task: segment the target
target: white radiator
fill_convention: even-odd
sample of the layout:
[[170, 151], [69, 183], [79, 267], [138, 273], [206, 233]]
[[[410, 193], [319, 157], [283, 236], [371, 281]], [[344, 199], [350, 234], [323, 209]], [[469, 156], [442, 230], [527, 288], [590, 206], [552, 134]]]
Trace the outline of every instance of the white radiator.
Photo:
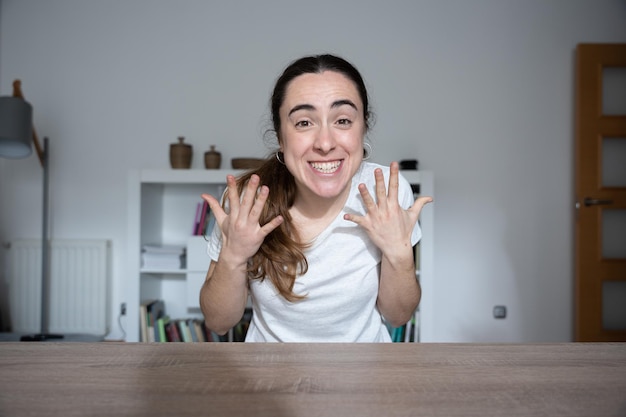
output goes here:
[[[109, 281], [109, 240], [52, 240], [50, 244], [50, 291], [48, 324], [50, 333], [106, 335], [108, 329]], [[18, 240], [11, 243], [9, 250], [9, 308], [13, 332], [40, 333], [41, 309], [41, 265], [42, 259], [41, 240]]]

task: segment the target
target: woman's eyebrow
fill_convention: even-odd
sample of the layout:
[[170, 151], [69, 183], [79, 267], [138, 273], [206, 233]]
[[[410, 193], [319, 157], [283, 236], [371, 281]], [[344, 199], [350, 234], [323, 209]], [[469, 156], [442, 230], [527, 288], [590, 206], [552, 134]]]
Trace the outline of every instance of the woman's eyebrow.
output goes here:
[[315, 110], [315, 108], [313, 105], [309, 104], [300, 104], [295, 106], [289, 111], [288, 116], [289, 116], [295, 112], [301, 110]]
[[[344, 105], [348, 105], [356, 110], [358, 110], [356, 105], [352, 101], [348, 99], [341, 99], [335, 101], [331, 104], [331, 108], [336, 108]], [[300, 104], [295, 106], [289, 111], [288, 116], [300, 110], [305, 110], [312, 111], [316, 109], [314, 105], [308, 104]]]
[[353, 108], [355, 109], [353, 110], [358, 110], [357, 107], [351, 100], [347, 99], [340, 99], [342, 100], [338, 100], [332, 103], [331, 108], [334, 108], [339, 107], [345, 105], [347, 105]]

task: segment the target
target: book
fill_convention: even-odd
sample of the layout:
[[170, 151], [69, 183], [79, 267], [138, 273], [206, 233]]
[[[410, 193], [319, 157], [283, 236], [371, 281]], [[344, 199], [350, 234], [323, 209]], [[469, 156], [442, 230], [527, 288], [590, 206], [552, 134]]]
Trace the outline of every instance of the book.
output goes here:
[[406, 324], [399, 327], [393, 328], [392, 327], [391, 334], [392, 342], [401, 342], [403, 341], [405, 332]]
[[188, 334], [187, 324], [185, 320], [179, 320], [178, 322], [179, 330], [180, 328], [181, 340], [184, 342], [191, 342], [191, 341]]
[[194, 219], [194, 223], [193, 227], [192, 234], [193, 235], [197, 234], [197, 232], [200, 222], [201, 211], [202, 207], [202, 203], [198, 203], [196, 209], [196, 214]]
[[191, 342], [197, 342], [199, 341], [197, 336], [196, 331], [194, 324], [194, 320], [192, 319], [188, 319], [186, 323], [190, 333], [191, 338]]
[[165, 329], [168, 343], [169, 342], [181, 342], [181, 340], [177, 324], [175, 321], [170, 321], [165, 325]]
[[215, 332], [214, 331], [210, 331], [210, 336], [211, 342], [227, 342], [228, 340], [228, 336], [226, 335], [221, 336]]
[[202, 321], [198, 320], [194, 320], [192, 321], [198, 340], [198, 342], [206, 342], [208, 341], [205, 335], [204, 326]]
[[147, 336], [147, 342], [153, 342], [158, 341], [157, 332], [157, 328], [156, 324], [158, 319], [162, 318], [165, 314], [165, 305], [163, 300], [156, 300], [146, 305], [147, 311], [146, 315], [147, 319], [147, 330], [146, 328]]
[[405, 326], [404, 342], [407, 343], [412, 342], [413, 332], [415, 328], [415, 325], [414, 316]]
[[207, 213], [210, 211], [208, 203], [205, 200], [202, 204], [199, 223], [195, 233], [193, 234], [198, 235], [203, 235], [205, 231], [205, 224], [207, 220]]
[[158, 342], [167, 342], [167, 338], [165, 328], [165, 326], [170, 320], [169, 316], [165, 315], [157, 319], [155, 327], [155, 341]]
[[140, 307], [140, 326], [141, 342], [149, 342], [148, 333], [149, 322], [148, 311], [149, 307], [158, 300], [151, 299], [149, 300], [145, 300], [141, 302]]
[[186, 342], [191, 343], [193, 342], [193, 338], [191, 329], [189, 325], [190, 324], [190, 320], [186, 320], [185, 322], [184, 320], [184, 327], [186, 338]]
[[237, 342], [244, 342], [252, 317], [252, 308], [246, 308], [242, 317], [238, 324], [232, 329], [232, 341]]

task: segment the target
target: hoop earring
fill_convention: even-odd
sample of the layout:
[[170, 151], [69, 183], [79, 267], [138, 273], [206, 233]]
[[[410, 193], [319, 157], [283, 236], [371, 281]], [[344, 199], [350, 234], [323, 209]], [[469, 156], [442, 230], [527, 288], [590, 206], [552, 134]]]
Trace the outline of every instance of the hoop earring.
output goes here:
[[283, 155], [283, 160], [281, 160], [281, 156], [282, 152], [278, 151], [276, 151], [275, 156], [276, 158], [279, 162], [280, 163], [284, 165], [285, 165], [284, 161], [284, 157]]
[[365, 161], [370, 159], [372, 152], [372, 148], [370, 144], [366, 142], [364, 142], [363, 146], [363, 160]]

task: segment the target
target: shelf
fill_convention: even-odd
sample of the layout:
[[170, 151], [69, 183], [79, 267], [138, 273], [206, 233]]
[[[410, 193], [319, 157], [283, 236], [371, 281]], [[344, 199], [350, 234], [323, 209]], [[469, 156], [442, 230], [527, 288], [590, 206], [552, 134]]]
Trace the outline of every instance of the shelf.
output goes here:
[[[199, 291], [206, 278], [206, 273], [210, 260], [206, 254], [206, 242], [200, 237], [189, 236], [200, 195], [205, 192], [219, 196], [224, 190], [227, 175], [241, 176], [246, 170], [172, 169], [132, 170], [129, 176], [128, 220], [129, 288], [127, 295], [127, 314], [132, 318], [139, 317], [140, 301], [146, 299], [162, 299], [166, 302], [168, 314], [174, 318], [201, 317], [199, 310]], [[430, 341], [433, 328], [432, 314], [433, 292], [433, 208], [429, 205], [421, 213], [422, 240], [419, 246], [419, 268], [416, 264], [416, 275], [422, 284], [422, 296], [417, 332], [420, 341]], [[146, 244], [165, 245], [170, 244], [187, 245], [187, 263], [185, 269], [142, 268], [140, 263], [141, 249]], [[420, 184], [420, 194], [433, 196], [433, 173], [428, 171], [402, 170], [401, 174], [411, 184]], [[140, 340], [139, 320], [129, 320], [126, 341], [133, 342]]]
[[185, 274], [189, 272], [187, 269], [146, 269], [142, 268], [141, 270], [140, 268], [140, 273], [145, 274], [164, 274], [162, 275], [169, 274]]
[[171, 169], [169, 170], [141, 170], [139, 179], [143, 183], [176, 184], [225, 184], [227, 175], [231, 174], [237, 176], [243, 174], [245, 170], [235, 170], [181, 169]]
[[[217, 170], [199, 169], [173, 169], [165, 170], [162, 169], [158, 170], [141, 170], [139, 180], [143, 183], [176, 184], [224, 184], [226, 180], [226, 176], [230, 174], [238, 176], [246, 172], [245, 170], [235, 170], [221, 169]], [[418, 183], [422, 182], [424, 174], [429, 174], [422, 171], [404, 170], [400, 173], [411, 183]]]

